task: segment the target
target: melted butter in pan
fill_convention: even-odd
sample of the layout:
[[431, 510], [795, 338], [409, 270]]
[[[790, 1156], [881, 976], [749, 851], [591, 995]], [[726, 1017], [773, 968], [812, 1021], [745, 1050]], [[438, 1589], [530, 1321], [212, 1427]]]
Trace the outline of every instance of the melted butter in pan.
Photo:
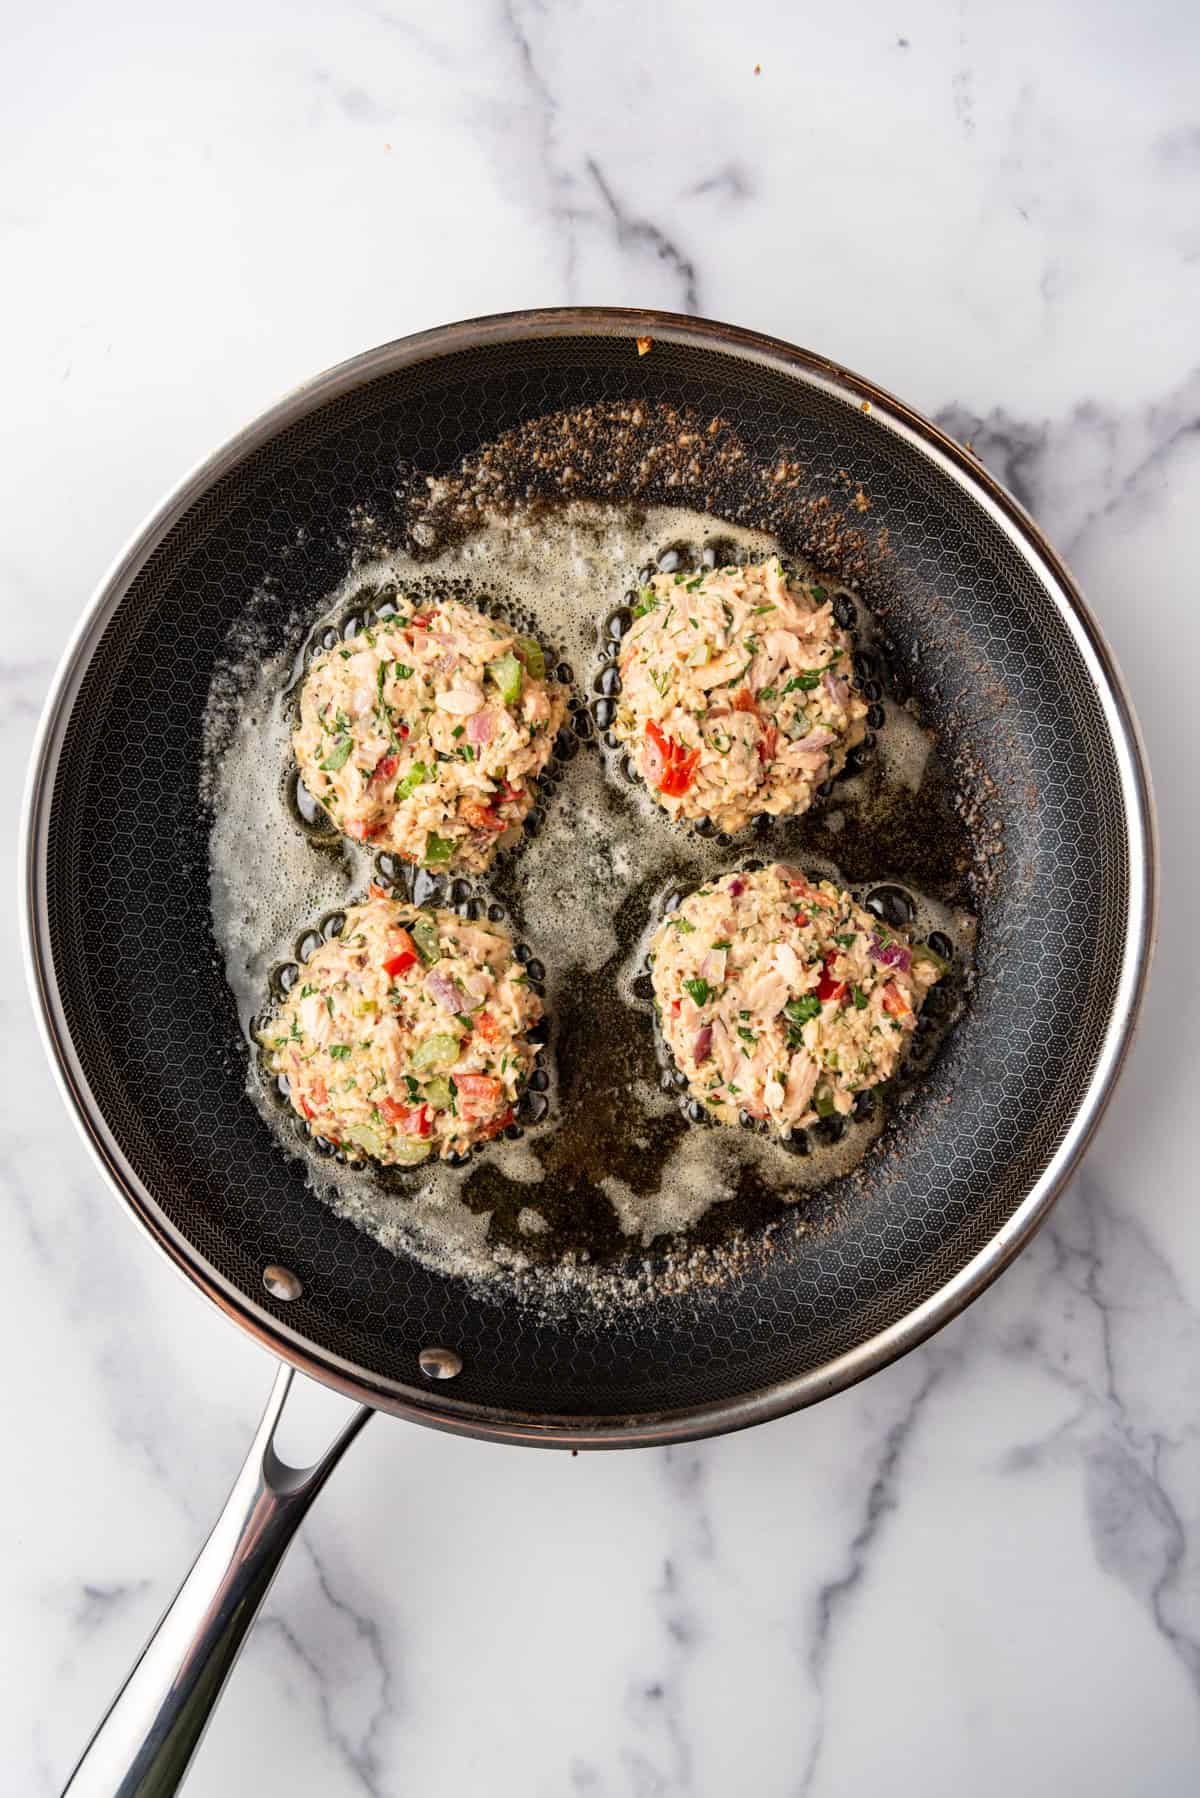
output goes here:
[[[683, 1230], [705, 1244], [762, 1226], [788, 1205], [809, 1202], [859, 1164], [886, 1125], [887, 1105], [872, 1097], [839, 1136], [821, 1125], [789, 1150], [767, 1135], [692, 1122], [657, 1038], [644, 970], [645, 944], [669, 900], [746, 860], [788, 860], [843, 882], [954, 953], [954, 973], [940, 992], [893, 1103], [932, 1060], [969, 987], [975, 923], [961, 903], [971, 848], [932, 738], [890, 695], [872, 620], [860, 597], [837, 590], [857, 633], [860, 678], [873, 702], [871, 744], [860, 769], [845, 775], [808, 815], [727, 841], [671, 824], [603, 738], [603, 700], [627, 595], [659, 557], [757, 560], [778, 548], [769, 538], [685, 511], [574, 505], [532, 519], [502, 518], [436, 554], [399, 555], [356, 569], [290, 654], [264, 663], [247, 644], [225, 673], [204, 779], [212, 814], [211, 887], [214, 927], [244, 1029], [263, 1008], [272, 978], [316, 920], [361, 895], [381, 870], [370, 853], [339, 838], [295, 786], [289, 739], [306, 650], [358, 624], [391, 591], [450, 592], [491, 605], [540, 639], [577, 698], [525, 841], [480, 881], [439, 888], [440, 900], [493, 908], [543, 965], [551, 1026], [546, 1091], [529, 1095], [522, 1138], [493, 1144], [463, 1169], [423, 1168], [398, 1180], [317, 1155], [251, 1065], [247, 1087], [290, 1153], [301, 1152], [320, 1196], [390, 1247], [459, 1274], [492, 1275], [568, 1261], [583, 1268], [628, 1263]], [[418, 895], [434, 896], [428, 877], [418, 876]]]

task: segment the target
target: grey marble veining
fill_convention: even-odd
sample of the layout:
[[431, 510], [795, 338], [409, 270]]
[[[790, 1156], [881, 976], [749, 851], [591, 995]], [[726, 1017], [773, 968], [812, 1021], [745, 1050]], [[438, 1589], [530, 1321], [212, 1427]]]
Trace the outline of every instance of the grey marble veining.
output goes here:
[[[18, 785], [52, 668], [91, 589], [146, 510], [212, 446], [299, 379], [369, 344], [457, 316], [564, 301], [667, 305], [778, 332], [863, 370], [968, 440], [1067, 553], [1128, 677], [1155, 770], [1165, 864], [1160, 962], [1129, 1071], [1083, 1171], [1021, 1260], [963, 1317], [903, 1363], [818, 1409], [736, 1438], [669, 1451], [573, 1459], [478, 1447], [378, 1419], [355, 1447], [295, 1545], [188, 1787], [198, 1798], [265, 1793], [632, 1798], [844, 1798], [869, 1792], [1163, 1798], [1194, 1792], [1200, 1767], [1200, 1241], [1192, 1125], [1200, 1047], [1195, 936], [1194, 672], [1200, 653], [1192, 548], [1200, 485], [1200, 137], [1194, 96], [1200, 25], [1188, 6], [944, 5], [928, 0], [808, 13], [775, 4], [336, 4], [217, 0], [197, 13], [126, 0], [101, 11], [81, 3], [10, 13], [0, 57], [0, 223], [9, 357], [3, 441], [1, 796], [11, 891]], [[123, 1221], [70, 1130], [35, 1038], [9, 913], [0, 1024], [5, 1082], [0, 1230], [7, 1409], [0, 1649], [0, 1789], [51, 1795], [192, 1555], [231, 1479], [270, 1383], [270, 1363], [195, 1299]]]

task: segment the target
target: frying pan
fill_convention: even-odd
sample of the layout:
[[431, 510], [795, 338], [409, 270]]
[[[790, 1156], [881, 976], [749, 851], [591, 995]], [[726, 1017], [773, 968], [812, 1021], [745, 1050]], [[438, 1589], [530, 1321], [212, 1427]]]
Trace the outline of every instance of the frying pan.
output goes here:
[[[572, 308], [465, 321], [373, 350], [318, 378], [252, 424], [181, 485], [111, 570], [70, 645], [44, 717], [29, 784], [24, 894], [30, 979], [49, 1052], [72, 1112], [113, 1190], [155, 1243], [205, 1296], [284, 1363], [263, 1421], [219, 1524], [74, 1774], [73, 1793], [161, 1793], [176, 1789], [292, 1532], [344, 1449], [374, 1409], [484, 1439], [573, 1448], [646, 1446], [738, 1429], [812, 1403], [895, 1359], [965, 1307], [1029, 1240], [1088, 1142], [1128, 1049], [1151, 949], [1155, 877], [1152, 806], [1136, 725], [1109, 653], [1068, 572], [1030, 519], [959, 444], [872, 384], [799, 348], [722, 325], [644, 311]], [[584, 458], [573, 490], [579, 497], [667, 499], [750, 522], [782, 458], [799, 499], [791, 550], [832, 553], [830, 494], [859, 494], [861, 564], [849, 571], [887, 618], [899, 680], [959, 768], [992, 869], [972, 897], [980, 918], [977, 984], [966, 1012], [906, 1114], [900, 1138], [866, 1164], [857, 1199], [812, 1231], [794, 1209], [770, 1222], [771, 1253], [745, 1256], [720, 1280], [661, 1290], [650, 1303], [579, 1312], [546, 1309], [393, 1254], [320, 1202], [246, 1095], [246, 1056], [211, 935], [199, 769], [205, 695], [230, 630], [269, 570], [284, 570], [278, 641], [298, 612], [314, 616], [345, 570], [344, 519], [397, 505], [401, 468], [445, 475], [499, 437], [546, 415], [672, 417], [671, 407], [726, 421], [744, 452], [705, 492], [651, 480]], [[359, 1401], [361, 1409], [316, 1467], [292, 1470], [273, 1451], [274, 1430], [296, 1368]]]

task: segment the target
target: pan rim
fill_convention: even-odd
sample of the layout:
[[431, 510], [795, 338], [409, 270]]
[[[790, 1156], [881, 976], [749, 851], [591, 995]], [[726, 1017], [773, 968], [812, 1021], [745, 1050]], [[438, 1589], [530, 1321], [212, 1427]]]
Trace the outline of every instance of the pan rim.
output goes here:
[[[1154, 947], [1158, 898], [1158, 851], [1153, 796], [1140, 728], [1111, 650], [1066, 565], [1016, 499], [940, 428], [876, 384], [817, 354], [778, 339], [715, 321], [637, 308], [569, 307], [525, 310], [460, 321], [391, 341], [337, 364], [286, 394], [185, 475], [114, 559], [73, 631], [52, 682], [36, 735], [26, 783], [21, 832], [20, 902], [24, 961], [40, 1035], [69, 1112], [109, 1186], [128, 1213], [181, 1275], [263, 1347], [301, 1371], [358, 1401], [429, 1426], [483, 1439], [550, 1447], [641, 1447], [727, 1433], [787, 1414], [844, 1389], [917, 1347], [979, 1296], [1032, 1238], [1075, 1169], [1101, 1120], [1132, 1044]], [[416, 362], [493, 342], [588, 335], [653, 337], [749, 358], [806, 380], [836, 400], [870, 408], [875, 421], [897, 433], [985, 510], [1047, 590], [1075, 641], [1097, 690], [1117, 760], [1130, 846], [1128, 929], [1120, 978], [1101, 1050], [1081, 1102], [1051, 1161], [1003, 1226], [948, 1282], [894, 1324], [816, 1369], [730, 1399], [649, 1414], [578, 1417], [499, 1410], [463, 1403], [444, 1393], [373, 1377], [312, 1342], [234, 1287], [174, 1227], [128, 1164], [87, 1088], [58, 997], [47, 931], [45, 856], [50, 804], [62, 735], [94, 646], [134, 578], [165, 536], [213, 483], [278, 433], [345, 392]]]

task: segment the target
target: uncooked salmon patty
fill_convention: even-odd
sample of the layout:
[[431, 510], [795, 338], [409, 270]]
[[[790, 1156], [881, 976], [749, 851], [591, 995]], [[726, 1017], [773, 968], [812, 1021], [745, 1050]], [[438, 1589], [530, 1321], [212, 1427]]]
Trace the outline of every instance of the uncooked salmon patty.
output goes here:
[[850, 1113], [857, 1095], [893, 1075], [927, 993], [948, 966], [933, 950], [882, 924], [830, 880], [811, 881], [797, 869], [777, 864], [761, 871], [731, 874], [693, 893], [665, 918], [652, 939], [652, 983], [665, 1042], [694, 1095], [717, 1121], [734, 1124], [743, 1110], [784, 1136], [821, 1118]]
[[359, 1157], [402, 1167], [461, 1154], [506, 1127], [538, 1053], [528, 1036], [544, 1010], [502, 927], [464, 920], [449, 911], [412, 908], [374, 889], [369, 901], [346, 910], [343, 932], [314, 951], [279, 1008], [258, 1032], [268, 1071], [286, 1079], [290, 1103], [318, 1135]]
[[641, 590], [619, 657], [621, 693], [613, 726], [653, 796], [674, 819], [711, 820], [721, 831], [738, 832], [757, 814], [794, 815], [808, 810], [817, 787], [843, 769], [848, 751], [863, 738], [868, 705], [852, 688], [852, 639], [834, 620], [831, 594], [819, 583], [792, 576], [775, 556], [759, 565], [658, 575]]
[[293, 746], [304, 784], [345, 834], [422, 866], [486, 869], [501, 841], [514, 841], [536, 798], [533, 782], [548, 760], [566, 711], [566, 690], [546, 676], [544, 652], [537, 642], [453, 599], [417, 606], [402, 598], [397, 612], [314, 658], [303, 685]]

